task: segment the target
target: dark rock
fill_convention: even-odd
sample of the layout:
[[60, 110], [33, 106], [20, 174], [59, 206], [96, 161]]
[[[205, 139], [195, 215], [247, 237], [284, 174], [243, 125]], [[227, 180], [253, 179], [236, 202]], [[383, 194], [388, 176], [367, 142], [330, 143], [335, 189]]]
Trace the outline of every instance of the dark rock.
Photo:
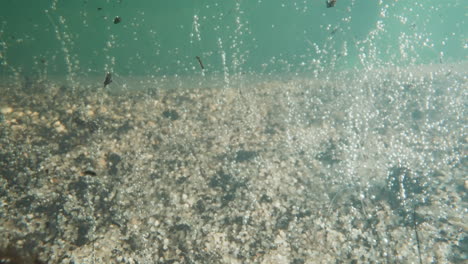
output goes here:
[[121, 157], [117, 154], [116, 153], [112, 153], [108, 155], [108, 162], [112, 163], [112, 165], [116, 165], [121, 161]]
[[89, 185], [83, 177], [80, 177], [78, 181], [72, 182], [68, 185], [68, 190], [74, 192], [79, 199], [83, 201], [87, 201], [86, 196], [88, 191]]
[[227, 205], [230, 202], [235, 200], [235, 193], [231, 192], [227, 194], [222, 197], [222, 205], [223, 207]]
[[290, 263], [293, 264], [303, 264], [306, 262], [302, 259], [296, 258]]
[[112, 153], [108, 155], [108, 164], [107, 162], [108, 170], [109, 174], [115, 176], [118, 174], [118, 170], [117, 166], [120, 162], [121, 161], [121, 157], [117, 154], [116, 153]]
[[163, 190], [162, 191], [158, 191], [156, 194], [156, 196], [159, 200], [160, 201], [165, 205], [163, 206], [169, 206], [171, 202], [171, 199], [169, 193]]
[[195, 208], [197, 211], [197, 212], [201, 214], [202, 213], [205, 211], [205, 206], [203, 200], [198, 200], [196, 204], [195, 203]]
[[32, 252], [35, 249], [31, 248], [23, 247], [23, 249], [18, 249], [11, 246], [7, 246], [6, 248], [0, 248], [0, 263], [3, 264], [40, 264], [44, 263]]
[[223, 196], [221, 198], [222, 207], [226, 206], [227, 204], [235, 199], [235, 195], [238, 189], [242, 187], [245, 187], [245, 182], [238, 181], [234, 177], [229, 174], [224, 173], [223, 171], [220, 171], [210, 179], [209, 186], [213, 188], [221, 188], [223, 192], [222, 193]]
[[312, 215], [312, 211], [310, 210], [306, 210], [304, 211], [300, 211], [300, 212], [296, 214], [296, 217], [299, 219], [305, 217], [307, 217]]
[[323, 163], [327, 165], [333, 165], [341, 161], [338, 157], [338, 152], [336, 144], [334, 142], [330, 142], [326, 147], [326, 149], [322, 152], [319, 153], [315, 158]]
[[118, 128], [117, 129], [117, 134], [120, 135], [125, 134], [132, 129], [133, 129], [133, 126], [131, 126], [129, 121], [126, 121], [125, 123]]
[[248, 161], [254, 158], [258, 155], [258, 153], [254, 151], [250, 151], [240, 150], [241, 151], [237, 151], [236, 154], [235, 161], [238, 162], [243, 162]]
[[179, 177], [176, 181], [177, 184], [181, 184], [185, 182], [188, 178], [189, 177], [183, 176], [181, 177]]
[[178, 120], [180, 117], [178, 113], [176, 112], [178, 111], [172, 110], [167, 110], [162, 113], [163, 117], [167, 118], [173, 121]]
[[33, 202], [38, 198], [32, 195], [28, 195], [16, 201], [15, 206], [16, 208], [20, 208], [26, 214], [30, 212], [32, 208], [31, 207], [33, 203]]
[[88, 233], [90, 229], [90, 228], [89, 224], [86, 221], [82, 221], [78, 223], [77, 237], [74, 243], [78, 246], [82, 246], [88, 243], [89, 242]]
[[175, 231], [190, 231], [191, 229], [189, 225], [185, 224], [177, 224], [173, 226], [172, 230]]
[[265, 194], [263, 194], [260, 199], [260, 201], [259, 199], [260, 203], [270, 203], [272, 202], [272, 198], [269, 196]]
[[151, 173], [149, 176], [149, 177], [151, 180], [155, 180], [161, 178], [161, 174], [157, 173]]
[[87, 157], [86, 155], [82, 154], [80, 154], [74, 161], [78, 164], [84, 166], [89, 166], [93, 164], [93, 160], [92, 159]]
[[74, 138], [78, 135], [76, 135], [72, 133], [69, 133], [65, 135], [58, 139], [59, 143], [58, 142], [59, 146], [57, 152], [57, 154], [64, 154], [72, 150], [76, 145], [74, 142]]
[[293, 220], [293, 216], [289, 213], [285, 213], [281, 215], [280, 215], [276, 220], [275, 228], [284, 230], [288, 229], [289, 225], [289, 223]]
[[35, 212], [40, 214], [43, 215], [47, 216], [48, 219], [55, 219], [58, 214], [63, 211], [63, 205], [65, 202], [65, 198], [62, 196], [60, 196], [55, 199], [51, 201], [47, 200], [40, 202], [40, 206], [39, 204], [36, 209], [35, 207]]
[[[394, 167], [390, 169], [387, 180], [387, 185], [389, 192], [389, 202], [393, 209], [395, 209], [403, 204], [404, 200], [402, 199], [410, 199], [414, 198], [415, 194], [421, 194], [426, 188], [420, 180], [420, 178], [407, 168], [403, 167]], [[405, 197], [401, 196], [404, 192]]]
[[136, 251], [140, 249], [142, 247], [142, 243], [141, 239], [137, 236], [135, 235], [133, 235], [128, 239], [126, 241], [130, 247], [130, 248], [132, 251]]
[[227, 174], [221, 171], [220, 171], [210, 179], [209, 186], [213, 188], [215, 188], [219, 187], [223, 189], [223, 191], [226, 191], [231, 188], [230, 187], [234, 181], [233, 177], [229, 174]]
[[92, 170], [86, 170], [82, 172], [84, 174], [82, 175], [93, 176], [97, 176], [97, 173]]

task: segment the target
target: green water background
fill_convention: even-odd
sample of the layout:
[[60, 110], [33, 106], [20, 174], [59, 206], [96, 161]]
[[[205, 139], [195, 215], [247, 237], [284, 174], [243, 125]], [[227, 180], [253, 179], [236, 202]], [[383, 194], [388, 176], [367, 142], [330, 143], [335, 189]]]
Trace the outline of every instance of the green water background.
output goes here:
[[[204, 73], [238, 74], [247, 72], [260, 73], [314, 73], [345, 69], [457, 62], [466, 60], [468, 52], [467, 19], [467, 2], [463, 0], [386, 1], [354, 0], [338, 0], [335, 7], [327, 9], [323, 0], [291, 1], [287, 0], [229, 1], [206, 0], [188, 1], [117, 0], [75, 1], [43, 0], [38, 1], [18, 0], [2, 0], [0, 4], [0, 70], [2, 75], [8, 75], [12, 73], [62, 75], [101, 75], [106, 72], [115, 72], [121, 75], [148, 76], [199, 74], [201, 70], [195, 56], [200, 56], [205, 67]], [[121, 22], [114, 25], [114, 18], [121, 17]]]

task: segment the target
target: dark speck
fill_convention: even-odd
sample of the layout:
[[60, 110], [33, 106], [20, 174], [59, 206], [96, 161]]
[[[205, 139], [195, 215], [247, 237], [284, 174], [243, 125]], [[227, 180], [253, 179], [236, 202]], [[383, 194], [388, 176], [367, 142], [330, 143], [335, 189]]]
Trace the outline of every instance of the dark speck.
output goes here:
[[121, 22], [123, 20], [118, 16], [117, 15], [114, 19], [114, 24], [117, 24]]

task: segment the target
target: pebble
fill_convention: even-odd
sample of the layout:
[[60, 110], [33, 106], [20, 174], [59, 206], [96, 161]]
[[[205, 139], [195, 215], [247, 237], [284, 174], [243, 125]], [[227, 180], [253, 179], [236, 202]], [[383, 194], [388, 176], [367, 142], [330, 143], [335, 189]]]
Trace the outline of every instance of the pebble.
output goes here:
[[63, 133], [67, 132], [67, 131], [66, 127], [59, 121], [56, 121], [53, 125], [55, 129], [58, 133]]
[[5, 114], [9, 114], [13, 112], [13, 108], [8, 106], [4, 106], [0, 108], [0, 113]]

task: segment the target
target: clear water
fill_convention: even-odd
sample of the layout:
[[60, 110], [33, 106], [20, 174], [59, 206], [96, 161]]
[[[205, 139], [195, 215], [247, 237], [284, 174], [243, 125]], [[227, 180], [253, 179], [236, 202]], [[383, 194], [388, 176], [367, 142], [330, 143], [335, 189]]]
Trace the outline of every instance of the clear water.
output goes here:
[[[463, 0], [389, 1], [338, 0], [335, 6], [327, 9], [325, 1], [258, 0], [254, 1], [109, 1], [47, 1], [3, 0], [0, 4], [0, 161], [1, 235], [9, 238], [0, 243], [0, 257], [9, 253], [2, 249], [13, 248], [21, 255], [31, 254], [49, 263], [375, 263], [461, 263], [467, 259], [467, 133], [468, 57], [467, 5]], [[112, 82], [103, 84], [108, 73]]]

